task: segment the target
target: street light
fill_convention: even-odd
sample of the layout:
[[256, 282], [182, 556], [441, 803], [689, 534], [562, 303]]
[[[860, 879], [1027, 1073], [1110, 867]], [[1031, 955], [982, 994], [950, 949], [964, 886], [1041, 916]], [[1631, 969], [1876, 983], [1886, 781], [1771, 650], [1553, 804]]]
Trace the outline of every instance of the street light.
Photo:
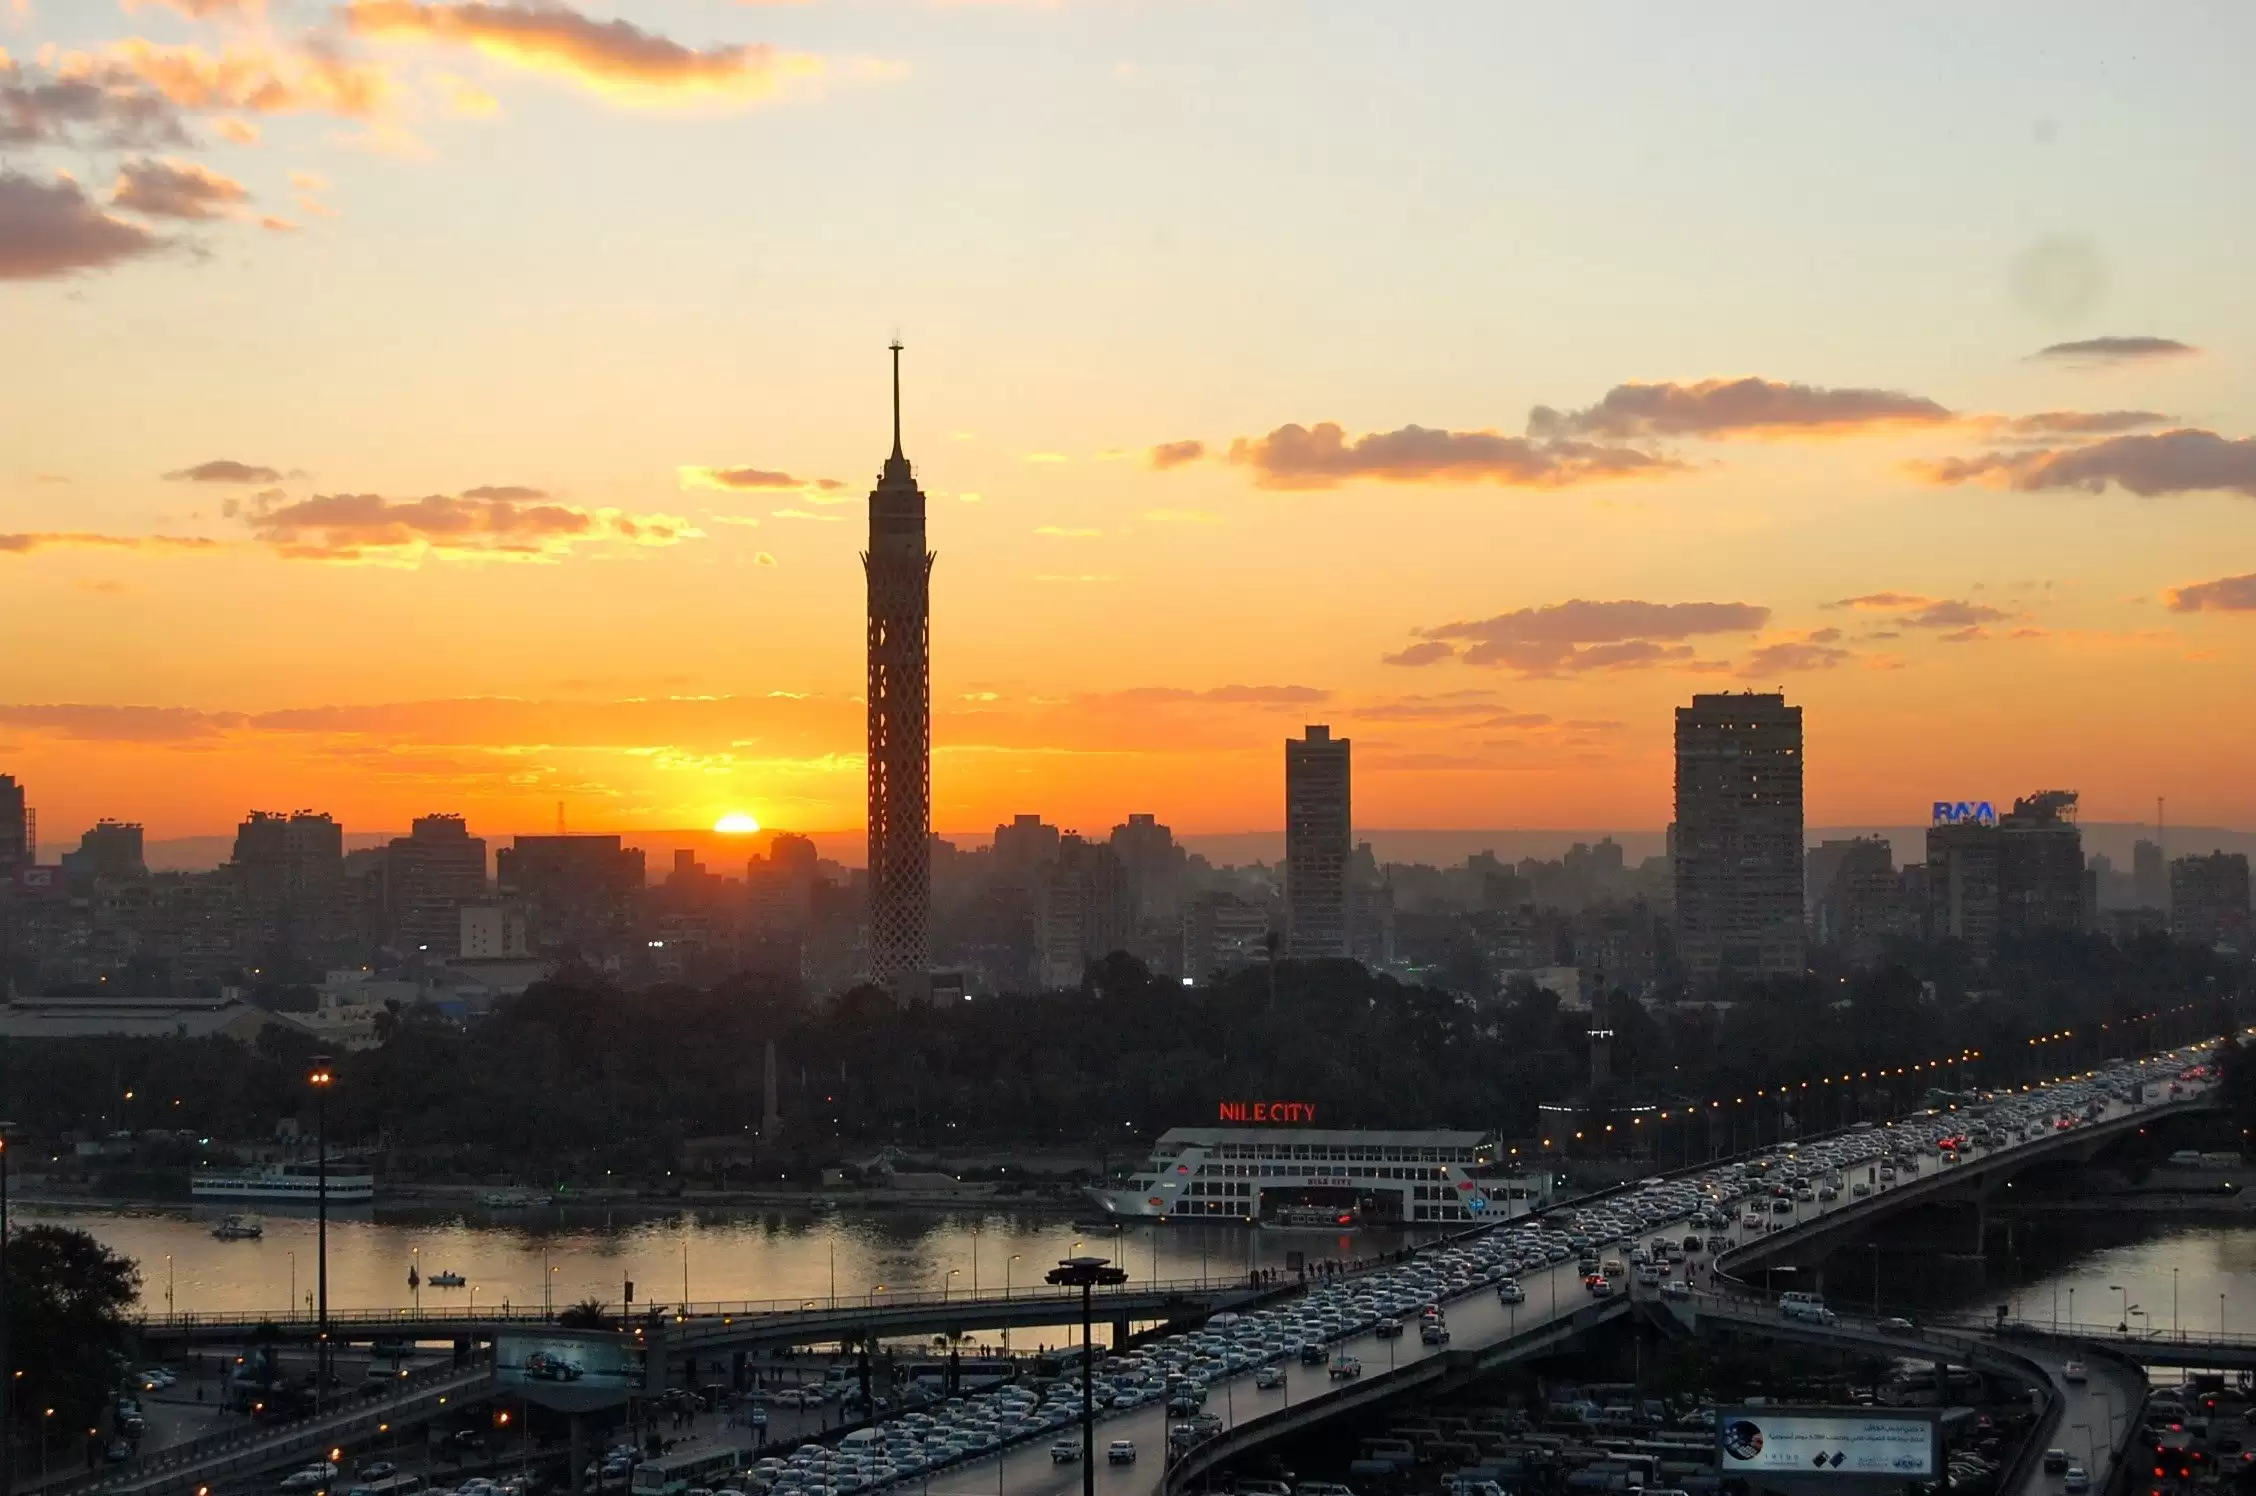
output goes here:
[[2137, 1306], [2128, 1305], [2127, 1287], [2123, 1285], [2108, 1285], [2108, 1290], [2117, 1292], [2122, 1295], [2121, 1315], [2118, 1326], [2118, 1333], [2127, 1334], [2129, 1330], [2128, 1319]]
[[326, 1096], [334, 1081], [330, 1058], [324, 1054], [312, 1057], [308, 1080], [316, 1102], [317, 1164], [317, 1291], [318, 1299], [315, 1409], [318, 1417], [325, 1403], [328, 1375], [328, 1312], [326, 1288], [327, 1163], [326, 1150]]
[[1021, 1254], [1011, 1254], [1006, 1258], [1005, 1277], [1005, 1299], [1009, 1299], [1011, 1292], [1011, 1264], [1021, 1260]]
[[950, 1268], [947, 1273], [943, 1283], [943, 1302], [947, 1301], [952, 1284], [953, 1278], [960, 1275], [961, 1269]]
[[1092, 1289], [1097, 1286], [1120, 1286], [1129, 1278], [1126, 1270], [1112, 1266], [1106, 1258], [1079, 1255], [1063, 1260], [1045, 1275], [1050, 1285], [1080, 1288], [1082, 1312], [1082, 1454], [1083, 1496], [1094, 1496], [1094, 1429], [1092, 1325]]

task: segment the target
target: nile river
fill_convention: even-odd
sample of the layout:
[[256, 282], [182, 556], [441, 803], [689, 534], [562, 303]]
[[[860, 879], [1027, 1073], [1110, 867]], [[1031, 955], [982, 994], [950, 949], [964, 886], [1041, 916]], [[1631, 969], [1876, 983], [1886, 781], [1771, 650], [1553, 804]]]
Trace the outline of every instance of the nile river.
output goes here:
[[[1122, 1259], [1135, 1280], [1239, 1279], [1257, 1265], [1285, 1270], [1290, 1252], [1340, 1260], [1392, 1251], [1409, 1239], [1397, 1231], [1280, 1231], [1211, 1224], [1087, 1232], [1054, 1217], [993, 1213], [791, 1211], [631, 1212], [545, 1208], [508, 1212], [332, 1212], [328, 1234], [329, 1304], [333, 1311], [411, 1307], [410, 1268], [419, 1270], [421, 1308], [549, 1304], [559, 1308], [590, 1297], [616, 1305], [625, 1279], [634, 1280], [636, 1305], [769, 1300], [869, 1299], [886, 1290], [999, 1291], [1036, 1284], [1057, 1261], [1078, 1251]], [[209, 1208], [67, 1209], [17, 1205], [15, 1219], [76, 1226], [141, 1264], [143, 1308], [152, 1313], [179, 1312], [282, 1312], [315, 1290], [316, 1226], [310, 1214], [273, 1209], [255, 1213], [265, 1229], [260, 1240], [219, 1241], [210, 1228], [228, 1212]], [[464, 1287], [436, 1288], [427, 1280], [441, 1272], [460, 1273]]]

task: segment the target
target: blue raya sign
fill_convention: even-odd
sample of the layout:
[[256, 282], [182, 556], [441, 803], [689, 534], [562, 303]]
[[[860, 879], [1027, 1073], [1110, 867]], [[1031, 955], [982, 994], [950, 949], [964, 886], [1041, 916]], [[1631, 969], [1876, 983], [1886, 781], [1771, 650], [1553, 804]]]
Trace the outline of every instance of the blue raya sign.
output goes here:
[[1994, 805], [1989, 801], [1971, 802], [1962, 801], [1956, 802], [1938, 801], [1932, 803], [1932, 824], [1939, 825], [1970, 824], [1985, 826], [1996, 826], [1998, 818]]

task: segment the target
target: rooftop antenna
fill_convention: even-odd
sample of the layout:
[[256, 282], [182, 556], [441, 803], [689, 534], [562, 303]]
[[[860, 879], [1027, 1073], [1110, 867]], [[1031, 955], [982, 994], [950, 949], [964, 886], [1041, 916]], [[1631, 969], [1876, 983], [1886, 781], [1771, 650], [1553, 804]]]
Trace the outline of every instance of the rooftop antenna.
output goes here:
[[889, 346], [892, 357], [893, 401], [893, 442], [892, 457], [897, 460], [903, 457], [901, 433], [900, 355], [904, 347], [896, 333]]

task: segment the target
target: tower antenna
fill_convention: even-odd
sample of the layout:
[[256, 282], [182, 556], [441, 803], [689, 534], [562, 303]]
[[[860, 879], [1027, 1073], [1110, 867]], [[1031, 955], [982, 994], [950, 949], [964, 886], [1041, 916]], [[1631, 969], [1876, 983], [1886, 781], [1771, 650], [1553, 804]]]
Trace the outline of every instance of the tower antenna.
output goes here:
[[897, 334], [889, 345], [892, 357], [893, 397], [893, 441], [892, 456], [896, 459], [902, 458], [900, 363], [900, 357], [903, 346]]

